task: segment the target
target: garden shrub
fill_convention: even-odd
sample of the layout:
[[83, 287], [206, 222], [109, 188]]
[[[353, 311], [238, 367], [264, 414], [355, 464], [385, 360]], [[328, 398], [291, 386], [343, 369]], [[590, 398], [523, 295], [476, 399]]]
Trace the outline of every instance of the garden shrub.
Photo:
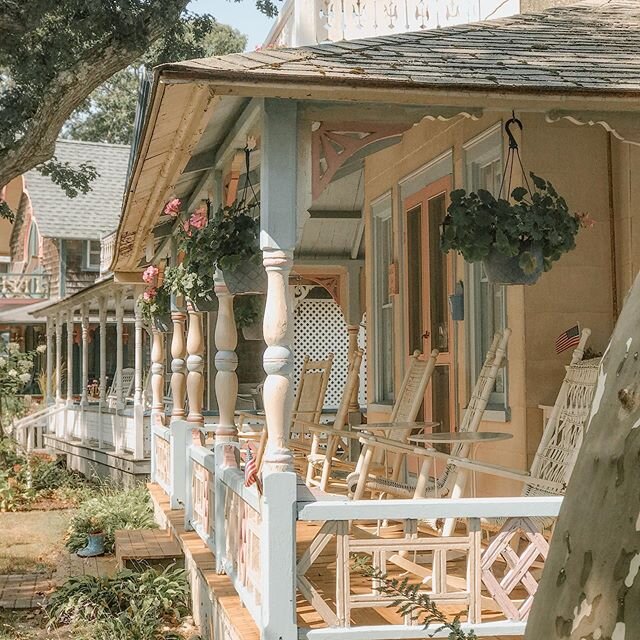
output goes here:
[[76, 514], [72, 516], [67, 533], [66, 546], [71, 551], [76, 551], [86, 546], [88, 533], [95, 531], [96, 521], [101, 523], [105, 539], [105, 551], [109, 553], [113, 552], [115, 531], [121, 529], [147, 529], [156, 527], [150, 498], [146, 489], [142, 486], [131, 489], [119, 490], [108, 487], [103, 488], [101, 493], [82, 502]]
[[189, 611], [189, 588], [185, 570], [170, 567], [160, 572], [154, 569], [148, 569], [140, 573], [124, 570], [111, 577], [80, 576], [71, 578], [51, 595], [47, 609], [51, 628], [61, 625], [72, 625], [74, 632], [73, 637], [78, 639], [107, 640], [155, 640], [161, 638], [176, 637], [175, 633], [168, 632], [165, 627], [177, 625]]

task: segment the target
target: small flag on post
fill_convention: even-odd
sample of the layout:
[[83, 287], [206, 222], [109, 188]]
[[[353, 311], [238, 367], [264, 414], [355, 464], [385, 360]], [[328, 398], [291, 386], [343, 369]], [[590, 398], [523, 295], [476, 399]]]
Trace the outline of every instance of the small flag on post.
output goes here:
[[579, 324], [575, 325], [558, 336], [555, 342], [555, 350], [558, 354], [563, 352], [570, 348], [578, 346], [581, 334]]
[[258, 473], [257, 461], [253, 454], [250, 446], [248, 446], [245, 460], [244, 477], [244, 486], [249, 487], [256, 483], [259, 492], [261, 492], [261, 482]]

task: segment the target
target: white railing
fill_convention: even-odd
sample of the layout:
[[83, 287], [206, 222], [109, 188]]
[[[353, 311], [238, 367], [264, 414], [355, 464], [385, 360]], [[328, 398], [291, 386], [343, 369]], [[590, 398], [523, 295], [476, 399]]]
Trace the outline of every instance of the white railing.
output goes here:
[[29, 273], [25, 274], [13, 273], [4, 273], [0, 275], [0, 298], [15, 299], [20, 299], [47, 298], [49, 294], [49, 275], [40, 273]]
[[113, 258], [117, 233], [117, 231], [115, 231], [103, 237], [100, 241], [101, 245], [100, 250], [100, 277], [110, 273], [110, 266]]
[[50, 418], [64, 409], [64, 405], [49, 405], [31, 414], [13, 422], [11, 429], [13, 437], [19, 445], [29, 452], [35, 449], [44, 448], [43, 436], [47, 429]]
[[330, 41], [350, 40], [376, 36], [382, 36], [442, 27], [513, 15], [520, 12], [520, 0], [310, 0], [290, 0], [282, 8], [279, 18], [264, 43], [264, 48], [310, 45]]
[[[244, 473], [236, 466], [230, 453], [238, 443], [220, 443], [214, 451], [191, 443], [192, 424], [175, 420], [169, 429], [155, 427], [152, 467], [153, 477], [171, 498], [173, 508], [184, 506], [185, 528], [195, 530], [215, 555], [217, 572], [228, 574], [239, 597], [266, 638], [332, 640], [342, 637], [349, 640], [448, 637], [439, 624], [425, 630], [420, 623], [390, 611], [382, 617], [380, 611], [391, 606], [393, 600], [380, 589], [380, 581], [364, 575], [353, 563], [354, 557], [365, 557], [374, 568], [392, 577], [406, 575], [444, 609], [460, 613], [464, 630], [473, 629], [478, 637], [522, 635], [548, 551], [548, 539], [540, 532], [551, 527], [561, 508], [562, 497], [531, 497], [401, 500], [359, 500], [317, 497], [300, 484], [294, 473], [276, 473], [265, 476], [262, 496], [254, 486], [244, 487]], [[312, 628], [296, 627], [296, 604], [303, 597], [306, 614], [316, 619]], [[458, 522], [450, 536], [434, 534], [448, 520]], [[489, 532], [488, 544], [482, 545], [483, 532]], [[370, 609], [370, 617], [352, 613]], [[372, 621], [364, 626], [353, 621], [365, 619]]]

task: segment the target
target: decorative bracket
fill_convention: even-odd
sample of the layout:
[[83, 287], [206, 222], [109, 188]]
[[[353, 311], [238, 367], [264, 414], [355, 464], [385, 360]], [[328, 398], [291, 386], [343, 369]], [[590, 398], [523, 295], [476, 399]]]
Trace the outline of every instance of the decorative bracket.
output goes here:
[[545, 118], [548, 123], [554, 123], [559, 121], [565, 119], [579, 126], [589, 125], [590, 126], [599, 125], [614, 136], [617, 139], [628, 144], [640, 146], [640, 125], [636, 114], [624, 112], [590, 111], [576, 111], [554, 110], [547, 113]]

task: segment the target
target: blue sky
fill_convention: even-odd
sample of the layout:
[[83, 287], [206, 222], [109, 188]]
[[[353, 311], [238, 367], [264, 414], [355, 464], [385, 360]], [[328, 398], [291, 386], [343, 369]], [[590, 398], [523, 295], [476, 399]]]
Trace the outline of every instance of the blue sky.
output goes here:
[[188, 9], [197, 13], [211, 13], [219, 22], [229, 24], [248, 36], [247, 50], [254, 50], [257, 45], [261, 45], [269, 31], [274, 20], [266, 17], [256, 9], [255, 0], [242, 0], [238, 2], [230, 0], [194, 0], [189, 3]]

